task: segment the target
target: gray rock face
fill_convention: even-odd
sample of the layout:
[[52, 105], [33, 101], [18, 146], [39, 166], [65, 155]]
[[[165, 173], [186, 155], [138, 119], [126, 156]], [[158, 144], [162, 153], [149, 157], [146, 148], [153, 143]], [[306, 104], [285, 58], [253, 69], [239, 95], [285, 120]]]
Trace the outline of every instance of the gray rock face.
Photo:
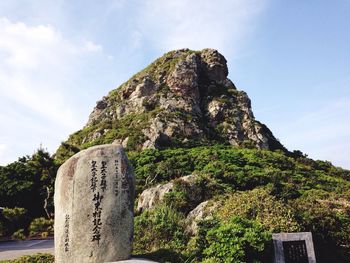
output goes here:
[[[141, 212], [145, 210], [154, 208], [158, 204], [164, 199], [165, 195], [173, 190], [175, 186], [173, 181], [164, 184], [160, 184], [153, 187], [147, 189], [142, 192], [138, 199], [137, 206], [137, 212]], [[190, 188], [192, 195], [190, 195], [190, 201], [196, 203], [200, 197], [197, 193], [200, 188], [195, 184], [196, 176], [194, 175], [187, 175], [189, 176], [184, 176], [177, 179], [182, 181], [188, 184]]]
[[[112, 91], [98, 103], [90, 115], [89, 121], [82, 131], [79, 131], [71, 136], [66, 143], [78, 148], [87, 143], [110, 143], [114, 142], [123, 143], [123, 146], [131, 150], [139, 150], [149, 148], [163, 149], [170, 147], [183, 147], [205, 145], [216, 143], [273, 150], [279, 149], [287, 151], [267, 127], [256, 120], [252, 111], [250, 99], [244, 91], [239, 91], [228, 77], [228, 70], [226, 58], [215, 49], [204, 49], [200, 51], [193, 51], [186, 49], [182, 49], [169, 52], [135, 75], [117, 89]], [[61, 151], [68, 152], [63, 144]]]
[[220, 204], [217, 202], [209, 201], [205, 201], [201, 203], [196, 207], [188, 214], [186, 219], [187, 221], [187, 226], [186, 230], [189, 234], [193, 235], [197, 234], [198, 230], [198, 221], [211, 218], [213, 213], [217, 208]]
[[56, 177], [54, 203], [55, 201], [55, 262], [62, 263], [79, 262], [101, 262], [125, 260], [130, 257], [132, 249], [133, 227], [134, 181], [133, 173], [122, 147], [117, 145], [101, 145], [84, 150], [73, 156], [61, 166]]

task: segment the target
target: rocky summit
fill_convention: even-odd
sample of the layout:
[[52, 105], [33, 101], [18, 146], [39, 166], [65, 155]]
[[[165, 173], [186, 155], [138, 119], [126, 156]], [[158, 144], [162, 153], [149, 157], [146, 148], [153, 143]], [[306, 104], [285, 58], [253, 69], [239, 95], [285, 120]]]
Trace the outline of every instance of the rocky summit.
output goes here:
[[139, 73], [98, 101], [96, 106], [93, 110], [85, 127], [70, 136], [68, 140], [61, 145], [56, 154], [56, 158], [64, 160], [78, 151], [94, 145], [113, 143], [121, 144], [129, 150], [140, 150], [148, 148], [189, 147], [216, 144], [229, 144], [235, 146], [252, 147], [260, 149], [274, 150], [279, 149], [286, 151], [283, 146], [266, 126], [255, 119], [251, 107], [250, 99], [244, 91], [238, 91], [232, 81], [227, 78], [228, 74], [227, 62], [224, 56], [214, 49], [204, 49], [200, 51], [194, 51], [187, 49], [182, 49], [169, 52], [159, 58]]

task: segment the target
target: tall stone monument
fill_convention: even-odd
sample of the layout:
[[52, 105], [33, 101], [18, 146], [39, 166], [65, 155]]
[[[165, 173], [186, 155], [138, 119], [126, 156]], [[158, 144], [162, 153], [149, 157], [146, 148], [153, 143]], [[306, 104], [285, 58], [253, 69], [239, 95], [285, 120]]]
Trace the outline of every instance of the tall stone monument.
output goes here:
[[93, 262], [108, 262], [129, 259], [132, 249], [133, 226], [134, 188], [134, 176], [123, 148], [117, 145], [102, 145], [89, 148], [78, 153], [65, 162], [58, 171], [55, 184], [55, 194], [54, 198], [55, 208], [55, 262], [61, 263], [82, 262], [86, 263]]

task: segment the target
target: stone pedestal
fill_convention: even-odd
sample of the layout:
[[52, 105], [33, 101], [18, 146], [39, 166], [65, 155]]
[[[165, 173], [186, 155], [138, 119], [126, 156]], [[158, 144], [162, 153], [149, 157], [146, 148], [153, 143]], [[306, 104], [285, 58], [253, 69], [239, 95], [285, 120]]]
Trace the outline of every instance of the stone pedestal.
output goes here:
[[122, 147], [117, 145], [102, 145], [89, 148], [78, 153], [65, 162], [58, 171], [55, 186], [55, 194], [54, 198], [55, 208], [55, 262], [62, 263], [74, 262], [79, 263], [120, 261], [130, 258], [132, 249], [133, 227], [134, 187], [134, 175]]

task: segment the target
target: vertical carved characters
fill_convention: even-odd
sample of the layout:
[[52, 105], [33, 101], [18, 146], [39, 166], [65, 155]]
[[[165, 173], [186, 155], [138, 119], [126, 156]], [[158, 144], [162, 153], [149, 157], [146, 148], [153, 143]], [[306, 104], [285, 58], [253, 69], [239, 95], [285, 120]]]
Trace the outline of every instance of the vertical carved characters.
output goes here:
[[67, 213], [65, 216], [64, 229], [64, 251], [67, 252], [69, 251], [69, 221], [70, 217]]
[[[93, 160], [91, 162], [91, 188], [93, 196], [92, 200], [94, 208], [92, 219], [93, 226], [92, 231], [92, 236], [91, 240], [92, 242], [96, 241], [99, 246], [101, 237], [101, 233], [102, 223], [101, 219], [102, 213], [102, 201], [104, 197], [102, 194], [106, 189], [107, 187], [106, 175], [107, 171], [107, 161], [102, 160], [100, 170], [100, 183], [98, 189], [97, 186], [99, 181], [97, 172], [98, 170], [97, 161]], [[98, 191], [95, 193], [96, 189]], [[100, 190], [102, 191], [100, 194]]]
[[106, 175], [107, 162], [106, 161], [102, 161], [101, 164], [101, 182], [100, 186], [102, 191], [104, 192], [106, 189], [107, 188]]
[[96, 241], [98, 245], [101, 238], [101, 228], [102, 224], [101, 219], [102, 209], [101, 202], [103, 198], [103, 196], [98, 192], [96, 193], [95, 193], [92, 201], [94, 202], [93, 222], [93, 227], [92, 231], [93, 233], [91, 242]]
[[91, 179], [91, 183], [90, 188], [94, 193], [97, 187], [98, 180], [97, 179], [97, 170], [96, 161], [92, 160], [91, 169], [91, 175], [92, 173]]
[[119, 192], [119, 159], [116, 159], [114, 163], [115, 171], [115, 186], [114, 191], [116, 196], [118, 196]]

